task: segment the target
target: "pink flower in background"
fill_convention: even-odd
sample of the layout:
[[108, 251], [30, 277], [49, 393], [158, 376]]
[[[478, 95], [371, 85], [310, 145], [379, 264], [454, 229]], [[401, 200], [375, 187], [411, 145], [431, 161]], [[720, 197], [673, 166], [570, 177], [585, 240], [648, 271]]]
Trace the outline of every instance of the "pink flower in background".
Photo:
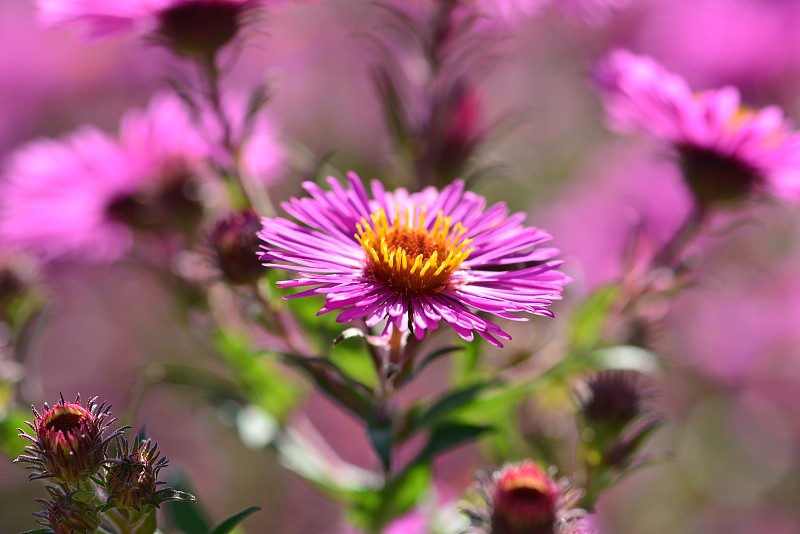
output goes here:
[[328, 180], [332, 191], [325, 191], [309, 181], [304, 186], [312, 198], [293, 199], [282, 207], [301, 224], [278, 218], [263, 218], [264, 265], [300, 272], [300, 279], [279, 282], [280, 287], [311, 287], [289, 298], [320, 294], [326, 295], [326, 302], [320, 314], [340, 309], [339, 322], [364, 319], [369, 327], [388, 319], [384, 333], [393, 327], [402, 332], [410, 330], [420, 339], [443, 319], [464, 339], [471, 341], [475, 332], [497, 346], [503, 346], [497, 338], [511, 339], [499, 326], [474, 313], [473, 309], [508, 319], [525, 321], [514, 313], [553, 316], [547, 306], [559, 298], [568, 278], [556, 268], [562, 263], [551, 259], [559, 253], [558, 249], [537, 247], [551, 237], [541, 229], [521, 226], [524, 214], [510, 215], [502, 202], [487, 209], [483, 198], [465, 190], [460, 180], [439, 191], [431, 187], [413, 195], [402, 189], [387, 193], [379, 182], [372, 181], [372, 201], [355, 173], [348, 174], [349, 190], [345, 190], [333, 177]]
[[39, 21], [46, 26], [58, 26], [68, 24], [83, 25], [88, 35], [94, 37], [153, 29], [158, 24], [159, 19], [178, 9], [186, 9], [194, 5], [202, 7], [219, 6], [223, 8], [238, 9], [253, 5], [274, 3], [267, 0], [87, 0], [36, 0], [39, 11]]
[[795, 200], [800, 196], [800, 136], [791, 129], [781, 110], [774, 106], [756, 110], [742, 106], [738, 89], [731, 87], [694, 93], [682, 78], [667, 71], [651, 58], [636, 55], [624, 50], [616, 50], [602, 61], [596, 73], [611, 127], [619, 132], [644, 131], [669, 145], [679, 156], [685, 177], [697, 200], [702, 204], [736, 201], [755, 193], [768, 193], [781, 198]]
[[554, 6], [560, 10], [566, 15], [576, 20], [590, 24], [599, 24], [606, 21], [617, 12], [625, 8], [630, 4], [630, 0], [552, 0]]
[[133, 241], [132, 227], [145, 227], [165, 222], [182, 223], [183, 217], [193, 217], [196, 201], [186, 196], [207, 152], [207, 145], [194, 130], [189, 116], [177, 96], [163, 95], [154, 98], [146, 111], [131, 111], [123, 117], [118, 141], [91, 127], [85, 127], [59, 140], [37, 140], [23, 147], [13, 155], [0, 182], [0, 240], [14, 248], [28, 250], [47, 260], [59, 258], [105, 261], [117, 259], [129, 249]]
[[207, 58], [213, 56], [217, 51], [235, 38], [242, 25], [257, 8], [277, 3], [278, 0], [58, 0], [37, 0], [40, 22], [46, 26], [74, 25], [83, 26], [88, 37], [96, 37], [127, 33], [151, 33], [156, 40], [166, 45], [176, 52], [185, 56]]

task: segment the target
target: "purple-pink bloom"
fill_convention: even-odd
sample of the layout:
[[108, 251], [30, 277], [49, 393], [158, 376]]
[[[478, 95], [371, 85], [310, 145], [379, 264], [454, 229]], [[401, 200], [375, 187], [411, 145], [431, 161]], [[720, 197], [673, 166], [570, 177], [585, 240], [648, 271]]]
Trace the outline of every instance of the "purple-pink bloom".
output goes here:
[[527, 320], [516, 313], [552, 316], [548, 306], [560, 297], [568, 278], [556, 268], [563, 262], [552, 260], [560, 251], [538, 246], [552, 237], [538, 228], [522, 226], [525, 214], [510, 214], [502, 202], [486, 208], [485, 198], [464, 190], [464, 183], [459, 180], [439, 191], [431, 187], [410, 195], [404, 188], [388, 193], [378, 181], [371, 181], [371, 200], [357, 175], [349, 173], [347, 190], [335, 179], [329, 177], [330, 192], [308, 181], [303, 185], [312, 198], [293, 199], [282, 206], [298, 223], [279, 218], [263, 218], [263, 265], [299, 272], [299, 279], [279, 282], [280, 287], [310, 287], [287, 298], [323, 294], [327, 300], [319, 314], [339, 310], [339, 323], [362, 319], [371, 328], [386, 319], [384, 335], [393, 327], [401, 332], [411, 331], [420, 339], [443, 319], [464, 339], [472, 342], [475, 332], [497, 346], [511, 337], [498, 326], [477, 314], [475, 310], [511, 320]]
[[[177, 194], [199, 171], [208, 151], [207, 144], [194, 129], [189, 114], [177, 96], [161, 95], [152, 99], [147, 111], [130, 111], [122, 119], [118, 140], [92, 127], [84, 127], [58, 140], [47, 139], [34, 141], [18, 150], [12, 157], [0, 181], [0, 240], [13, 248], [31, 251], [44, 259], [67, 258], [95, 261], [114, 260], [126, 252], [133, 242], [131, 222], [150, 223], [142, 218], [152, 218], [163, 213], [178, 215], [173, 208]], [[144, 199], [156, 201], [162, 193], [171, 193], [172, 206], [158, 206], [159, 214], [153, 213], [153, 206], [138, 206]]]
[[673, 148], [680, 158], [686, 179], [699, 202], [738, 200], [753, 193], [766, 193], [785, 199], [797, 200], [800, 194], [800, 135], [792, 129], [780, 109], [772, 106], [757, 110], [741, 105], [739, 90], [733, 87], [693, 92], [682, 78], [669, 72], [651, 58], [635, 55], [625, 50], [616, 50], [602, 61], [596, 72], [610, 126], [620, 132], [645, 131]]
[[55, 26], [76, 24], [84, 27], [88, 36], [95, 37], [133, 32], [144, 32], [156, 29], [163, 20], [172, 11], [196, 5], [202, 8], [221, 6], [225, 8], [239, 9], [253, 5], [266, 5], [270, 0], [95, 0], [37, 0], [40, 22], [46, 26]]

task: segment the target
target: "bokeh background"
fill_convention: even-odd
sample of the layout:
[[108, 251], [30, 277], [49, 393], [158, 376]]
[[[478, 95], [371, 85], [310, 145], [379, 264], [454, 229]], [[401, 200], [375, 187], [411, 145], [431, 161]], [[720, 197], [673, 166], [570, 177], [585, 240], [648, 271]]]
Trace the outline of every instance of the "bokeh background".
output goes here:
[[[629, 8], [600, 25], [586, 25], [550, 10], [535, 18], [517, 20], [491, 72], [475, 74], [486, 118], [499, 118], [510, 112], [523, 118], [520, 125], [491, 141], [480, 154], [480, 161], [503, 164], [503, 176], [477, 182], [477, 191], [529, 214], [529, 222], [553, 233], [574, 281], [557, 313], [564, 315], [595, 286], [619, 278], [624, 244], [633, 227], [641, 225], [653, 239], [665, 238], [678, 224], [690, 204], [677, 169], [658, 146], [643, 139], [616, 137], [604, 129], [602, 111], [588, 75], [594, 62], [614, 45], [652, 55], [700, 89], [735, 83], [753, 107], [775, 102], [800, 121], [800, 4], [791, 0], [633, 0]], [[800, 225], [796, 205], [759, 206], [744, 222], [701, 243], [704, 275], [667, 310], [658, 310], [653, 342], [669, 368], [656, 377], [657, 406], [669, 419], [647, 448], [655, 455], [668, 450], [672, 459], [636, 473], [602, 498], [600, 516], [608, 534], [800, 534]], [[97, 265], [55, 263], [43, 273], [54, 300], [27, 362], [20, 397], [39, 404], [80, 393], [110, 400], [121, 416], [136, 410], [135, 426], [145, 423], [174, 467], [189, 474], [198, 496], [216, 518], [256, 503], [264, 508], [244, 525], [248, 533], [337, 534], [341, 511], [279, 465], [269, 453], [244, 447], [224, 410], [210, 408], [180, 387], [156, 387], [134, 406], [141, 374], [160, 361], [192, 362], [202, 358], [172, 299], [152, 276], [130, 264]], [[367, 76], [370, 56], [361, 33], [379, 28], [379, 12], [364, 0], [316, 0], [284, 5], [252, 32], [228, 83], [246, 88], [270, 79], [275, 94], [269, 107], [284, 141], [297, 160], [328, 153], [331, 166], [390, 181], [398, 166]], [[85, 43], [72, 30], [43, 30], [36, 25], [32, 0], [0, 1], [0, 162], [28, 139], [59, 135], [87, 122], [112, 132], [125, 109], [144, 105], [152, 93], [165, 86], [164, 74], [182, 69], [164, 50], [131, 37]], [[367, 467], [375, 462], [357, 424], [322, 397], [311, 395], [303, 411], [345, 459]], [[0, 533], [30, 529], [41, 487], [27, 482], [23, 468], [0, 462]], [[456, 495], [468, 485], [481, 461], [478, 449], [465, 448], [446, 455], [439, 468], [443, 493]], [[272, 187], [276, 200], [300, 192], [296, 174], [289, 171], [284, 181]], [[418, 390], [431, 392], [449, 369], [444, 361], [432, 367]], [[519, 335], [510, 352], [538, 342], [536, 334]]]

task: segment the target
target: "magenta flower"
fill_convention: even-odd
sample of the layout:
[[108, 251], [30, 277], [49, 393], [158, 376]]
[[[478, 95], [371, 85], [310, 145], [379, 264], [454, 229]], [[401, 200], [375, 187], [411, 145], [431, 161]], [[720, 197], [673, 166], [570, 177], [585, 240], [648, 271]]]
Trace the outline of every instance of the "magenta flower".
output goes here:
[[282, 207], [301, 224], [278, 218], [264, 218], [260, 238], [266, 243], [261, 258], [265, 266], [297, 271], [301, 276], [295, 280], [279, 282], [280, 287], [311, 287], [288, 298], [325, 294], [326, 302], [319, 314], [340, 310], [339, 323], [363, 319], [370, 328], [387, 319], [384, 335], [393, 327], [402, 332], [411, 331], [420, 339], [443, 319], [465, 340], [471, 341], [476, 333], [498, 346], [503, 346], [497, 338], [511, 339], [499, 326], [478, 315], [475, 310], [511, 320], [526, 320], [515, 313], [553, 316], [548, 306], [560, 297], [568, 278], [556, 268], [562, 263], [551, 259], [559, 253], [558, 249], [537, 247], [551, 237], [541, 229], [521, 226], [524, 214], [509, 215], [504, 203], [485, 209], [485, 199], [465, 190], [460, 180], [439, 191], [431, 187], [413, 195], [402, 189], [387, 193], [379, 182], [373, 180], [371, 200], [356, 174], [348, 174], [349, 191], [333, 178], [328, 179], [332, 191], [325, 191], [309, 181], [303, 185], [312, 198], [293, 199]]
[[597, 76], [611, 127], [621, 132], [644, 131], [669, 145], [678, 155], [688, 184], [700, 205], [718, 202], [727, 203], [744, 199], [753, 194], [764, 193], [786, 199], [797, 200], [800, 194], [800, 135], [791, 129], [780, 109], [773, 106], [757, 110], [741, 105], [739, 91], [732, 87], [694, 93], [682, 78], [667, 71], [651, 58], [638, 56], [624, 50], [615, 50], [599, 65]]
[[155, 228], [179, 229], [184, 225], [196, 222], [199, 206], [192, 190], [208, 151], [207, 144], [194, 129], [189, 115], [178, 98], [170, 95], [154, 97], [146, 111], [131, 111], [123, 117], [118, 140], [90, 127], [85, 127], [59, 140], [41, 140], [30, 143], [14, 154], [0, 182], [0, 240], [11, 248], [31, 251], [46, 260], [64, 258], [104, 261], [117, 259], [129, 249], [133, 241], [132, 228]]
[[276, 3], [280, 0], [53, 0], [37, 0], [40, 22], [46, 26], [55, 26], [76, 24], [83, 26], [88, 36], [93, 37], [127, 33], [143, 33], [148, 34], [180, 54], [193, 57], [209, 58], [236, 37], [241, 27], [254, 10], [260, 7]]

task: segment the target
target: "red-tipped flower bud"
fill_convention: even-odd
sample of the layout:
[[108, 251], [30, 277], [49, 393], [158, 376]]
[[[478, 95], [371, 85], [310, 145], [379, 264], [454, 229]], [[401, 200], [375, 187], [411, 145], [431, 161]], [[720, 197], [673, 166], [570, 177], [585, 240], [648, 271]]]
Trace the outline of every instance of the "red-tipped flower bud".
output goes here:
[[549, 534], [554, 532], [557, 520], [557, 512], [561, 495], [558, 485], [541, 468], [530, 462], [525, 462], [518, 465], [509, 465], [496, 474], [496, 480], [493, 498], [493, 508], [490, 519], [492, 534]]
[[51, 409], [46, 403], [41, 414], [33, 407], [34, 423], [26, 422], [33, 432], [32, 436], [20, 429], [20, 436], [29, 440], [33, 444], [26, 447], [26, 453], [17, 458], [15, 462], [27, 463], [34, 472], [29, 479], [52, 478], [66, 484], [74, 484], [96, 473], [106, 460], [106, 451], [109, 441], [119, 436], [123, 429], [118, 429], [105, 438], [103, 433], [116, 420], [109, 415], [110, 406], [103, 404], [97, 405], [94, 398], [90, 399], [86, 406], [82, 406], [78, 395], [74, 403], [67, 402], [63, 399]]

